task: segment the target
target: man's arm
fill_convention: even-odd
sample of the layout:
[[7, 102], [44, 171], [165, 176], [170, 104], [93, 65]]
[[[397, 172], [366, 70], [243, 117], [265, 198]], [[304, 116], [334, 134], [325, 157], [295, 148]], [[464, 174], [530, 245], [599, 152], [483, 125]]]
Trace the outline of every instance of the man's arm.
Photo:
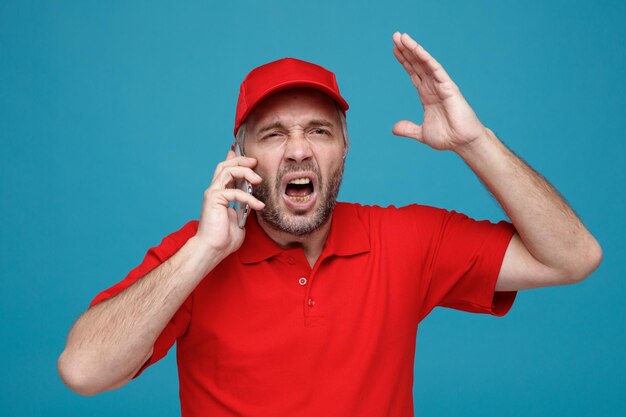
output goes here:
[[228, 203], [236, 200], [250, 205], [254, 210], [260, 210], [265, 206], [254, 197], [240, 190], [231, 188], [236, 178], [244, 178], [256, 185], [262, 180], [252, 169], [257, 162], [253, 158], [237, 157], [230, 151], [227, 160], [218, 165], [211, 184], [205, 193], [197, 233], [173, 256], [115, 296], [92, 307], [79, 318], [69, 333], [65, 349], [58, 360], [58, 370], [63, 381], [73, 390], [83, 395], [90, 395], [120, 387], [128, 382], [151, 356], [154, 343], [172, 317], [200, 281], [223, 259], [242, 244], [245, 232], [237, 227], [237, 215]]
[[439, 150], [451, 150], [459, 154], [497, 199], [515, 226], [517, 231], [507, 249], [496, 287], [497, 291], [508, 291], [574, 283], [584, 279], [597, 268], [602, 258], [602, 251], [598, 243], [555, 189], [540, 175], [504, 146], [490, 130], [483, 126], [457, 87], [440, 64], [425, 50], [406, 34], [395, 33], [393, 37], [394, 45], [394, 54], [410, 76], [417, 90], [424, 109], [424, 123], [420, 125], [407, 121], [400, 121], [393, 128], [394, 134], [412, 138]]
[[206, 273], [212, 269], [217, 260], [215, 256], [207, 256], [197, 239], [192, 237], [180, 250], [166, 261], [115, 296], [92, 307], [79, 318], [71, 330], [67, 339], [66, 348], [59, 358], [58, 367], [61, 377], [68, 387], [83, 395], [92, 395], [125, 385], [151, 356], [154, 342], [177, 310]]

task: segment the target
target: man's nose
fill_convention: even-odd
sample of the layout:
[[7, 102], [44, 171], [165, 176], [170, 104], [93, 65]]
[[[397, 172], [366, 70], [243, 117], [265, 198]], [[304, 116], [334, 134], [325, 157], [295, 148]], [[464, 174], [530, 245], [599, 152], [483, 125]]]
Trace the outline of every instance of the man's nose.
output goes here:
[[284, 156], [286, 160], [297, 162], [301, 162], [311, 158], [312, 154], [311, 145], [308, 139], [305, 137], [304, 132], [300, 131], [291, 132], [287, 141], [285, 152]]

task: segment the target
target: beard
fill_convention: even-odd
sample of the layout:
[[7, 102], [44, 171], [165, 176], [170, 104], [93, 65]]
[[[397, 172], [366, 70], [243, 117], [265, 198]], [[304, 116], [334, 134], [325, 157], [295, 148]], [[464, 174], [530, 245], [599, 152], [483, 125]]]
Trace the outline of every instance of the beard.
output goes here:
[[[296, 236], [303, 236], [312, 233], [329, 220], [335, 205], [343, 175], [345, 161], [335, 171], [331, 172], [328, 179], [322, 178], [318, 168], [311, 162], [295, 163], [283, 166], [277, 175], [273, 187], [267, 180], [253, 188], [253, 196], [264, 203], [265, 207], [262, 211], [258, 212], [262, 219], [272, 228]], [[312, 214], [308, 216], [303, 212], [288, 213], [280, 207], [282, 187], [282, 179], [286, 173], [311, 170], [317, 178], [318, 189], [317, 195], [318, 200], [313, 208]]]

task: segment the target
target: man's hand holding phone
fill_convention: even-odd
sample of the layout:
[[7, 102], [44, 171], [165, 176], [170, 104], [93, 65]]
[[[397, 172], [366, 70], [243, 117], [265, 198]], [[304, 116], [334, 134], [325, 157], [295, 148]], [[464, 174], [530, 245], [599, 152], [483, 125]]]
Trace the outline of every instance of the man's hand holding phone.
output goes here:
[[[198, 229], [195, 238], [206, 245], [208, 249], [216, 251], [222, 259], [239, 248], [245, 236], [243, 210], [247, 207], [256, 210], [262, 210], [266, 205], [251, 195], [251, 186], [262, 183], [262, 178], [252, 170], [257, 164], [256, 159], [243, 156], [237, 156], [234, 150], [230, 150], [225, 161], [220, 162], [217, 166], [210, 186], [205, 191]], [[230, 203], [236, 203], [242, 210], [239, 216], [234, 208], [230, 207]], [[246, 189], [236, 188], [238, 184]]]

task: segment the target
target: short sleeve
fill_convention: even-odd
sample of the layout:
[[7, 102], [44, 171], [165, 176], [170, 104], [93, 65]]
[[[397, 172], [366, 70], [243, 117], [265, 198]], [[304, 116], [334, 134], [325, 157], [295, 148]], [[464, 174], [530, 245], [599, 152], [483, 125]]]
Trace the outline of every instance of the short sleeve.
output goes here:
[[[150, 248], [141, 263], [129, 272], [123, 280], [98, 294], [90, 303], [90, 308], [99, 303], [115, 296], [127, 288], [175, 254], [197, 230], [197, 221], [191, 221], [177, 231], [165, 237], [158, 246]], [[146, 368], [164, 357], [177, 339], [185, 333], [190, 321], [193, 298], [193, 292], [175, 313], [156, 340], [153, 347], [153, 354], [133, 378], [139, 376]]]
[[515, 231], [511, 223], [504, 221], [495, 224], [486, 220], [478, 221], [460, 213], [433, 208], [428, 240], [429, 246], [425, 251], [426, 272], [420, 319], [427, 315], [434, 307], [439, 306], [475, 313], [483, 313], [499, 316], [505, 315], [510, 309], [516, 296], [516, 291], [496, 292], [495, 287], [506, 250]]

